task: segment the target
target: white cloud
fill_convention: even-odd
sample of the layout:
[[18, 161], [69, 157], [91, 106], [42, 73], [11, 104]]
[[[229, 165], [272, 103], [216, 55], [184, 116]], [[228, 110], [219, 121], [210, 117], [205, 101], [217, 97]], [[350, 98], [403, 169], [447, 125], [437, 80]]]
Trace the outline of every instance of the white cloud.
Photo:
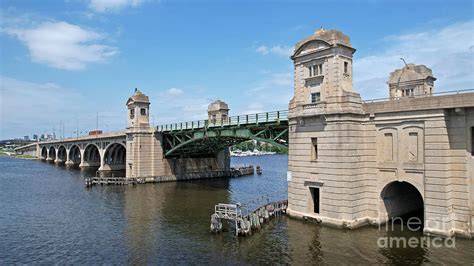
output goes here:
[[93, 10], [97, 12], [101, 12], [116, 11], [129, 7], [136, 7], [140, 5], [144, 1], [140, 0], [90, 0], [89, 7]]
[[474, 52], [472, 48], [474, 44], [474, 21], [467, 21], [467, 22], [452, 24], [439, 29], [421, 31], [395, 36], [387, 36], [382, 44], [386, 47], [379, 53], [354, 60], [354, 82], [356, 91], [360, 92], [365, 99], [388, 97], [388, 86], [386, 83], [390, 74], [394, 69], [402, 67], [403, 63], [400, 59], [402, 56], [408, 63], [423, 64], [432, 69], [434, 76], [438, 79], [435, 83], [435, 91], [442, 91], [466, 89], [472, 89], [474, 85]]
[[279, 45], [270, 47], [264, 45], [260, 45], [262, 46], [257, 47], [255, 51], [256, 52], [262, 55], [266, 55], [270, 54], [282, 56], [290, 56], [293, 52], [293, 47], [287, 46], [283, 46]]
[[237, 105], [233, 114], [248, 114], [271, 111], [282, 110], [287, 109], [290, 100], [293, 94], [293, 75], [290, 68], [287, 72], [272, 72], [264, 71], [260, 80], [257, 81], [252, 88], [248, 89], [245, 93], [246, 97], [244, 103], [245, 104]]
[[171, 88], [167, 90], [166, 93], [170, 96], [177, 96], [183, 94], [184, 92], [183, 90], [176, 88]]
[[70, 24], [66, 22], [45, 22], [36, 27], [29, 28], [9, 27], [2, 30], [8, 34], [16, 37], [25, 44], [29, 51], [32, 61], [45, 64], [52, 67], [61, 69], [74, 70], [84, 69], [89, 63], [98, 63], [103, 62], [118, 53], [118, 48], [101, 43], [105, 40], [105, 36], [96, 32], [82, 28], [76, 25]]
[[185, 90], [177, 88], [170, 88], [155, 94], [150, 94], [150, 100], [152, 103], [151, 114], [154, 115], [155, 124], [160, 125], [170, 123], [182, 122], [198, 120], [202, 120], [207, 118], [207, 109], [209, 104], [213, 101], [214, 97], [205, 94], [205, 91], [201, 90]]

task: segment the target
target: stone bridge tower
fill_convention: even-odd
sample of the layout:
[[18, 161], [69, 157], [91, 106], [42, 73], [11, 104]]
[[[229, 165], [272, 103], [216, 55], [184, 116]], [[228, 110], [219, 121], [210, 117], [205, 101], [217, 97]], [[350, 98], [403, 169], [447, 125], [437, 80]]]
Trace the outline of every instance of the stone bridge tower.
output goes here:
[[361, 100], [359, 94], [355, 93], [352, 87], [352, 56], [355, 50], [351, 45], [349, 37], [338, 31], [320, 29], [311, 36], [301, 41], [296, 44], [294, 54], [290, 57], [294, 62], [294, 67], [295, 87], [294, 96], [290, 102], [290, 112], [294, 112], [300, 110], [307, 110], [308, 114], [316, 111], [325, 112], [338, 112], [342, 110], [361, 113]]
[[310, 36], [297, 43], [292, 58], [294, 65], [294, 95], [289, 105], [288, 210], [289, 215], [347, 228], [354, 228], [367, 224], [383, 224], [397, 218], [419, 218], [422, 230], [427, 233], [450, 235], [456, 234], [474, 237], [473, 187], [474, 173], [474, 93], [454, 93], [437, 96], [432, 94], [435, 80], [431, 70], [423, 65], [408, 64], [392, 72], [388, 83], [390, 99], [362, 102], [361, 97], [352, 89], [352, 56], [355, 50], [351, 45], [349, 37], [338, 31], [320, 29]]
[[144, 95], [140, 90], [136, 89], [134, 93], [128, 100], [126, 104], [128, 109], [128, 118], [127, 129], [136, 129], [143, 128], [145, 129], [150, 127], [149, 122], [149, 106], [150, 104], [148, 96]]
[[[348, 193], [340, 193], [360, 186], [358, 178], [361, 174], [363, 163], [353, 150], [365, 150], [364, 141], [354, 141], [364, 139], [362, 102], [359, 94], [355, 93], [352, 86], [352, 57], [355, 50], [351, 45], [349, 37], [338, 31], [320, 29], [312, 35], [297, 43], [293, 54], [291, 58], [294, 62], [294, 97], [290, 100], [289, 111], [289, 183], [288, 187], [289, 199], [289, 214], [298, 217], [315, 215], [314, 217], [325, 217], [325, 222], [338, 224], [342, 221], [353, 221], [353, 213], [352, 204], [365, 201], [363, 193], [353, 196]], [[334, 204], [337, 200], [341, 204]]]
[[127, 147], [126, 162], [126, 177], [144, 177], [154, 175], [154, 156], [157, 151], [160, 160], [162, 157], [162, 153], [161, 144], [155, 139], [155, 130], [149, 125], [149, 108], [150, 104], [149, 97], [145, 95], [139, 90], [136, 88], [134, 93], [128, 100], [126, 104], [128, 108], [126, 138]]

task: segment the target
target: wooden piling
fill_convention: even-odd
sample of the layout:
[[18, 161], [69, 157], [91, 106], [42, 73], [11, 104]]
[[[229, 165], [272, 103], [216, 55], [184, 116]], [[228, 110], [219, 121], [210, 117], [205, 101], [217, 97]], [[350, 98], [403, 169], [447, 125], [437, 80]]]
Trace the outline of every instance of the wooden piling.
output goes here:
[[211, 216], [211, 232], [218, 233], [222, 231], [222, 219], [229, 220], [235, 222], [236, 235], [249, 235], [252, 233], [252, 229], [255, 230], [259, 229], [265, 223], [269, 221], [271, 217], [278, 216], [285, 213], [288, 205], [288, 200], [281, 200], [283, 201], [278, 201], [267, 203], [244, 215], [242, 213], [240, 204], [220, 204], [215, 205], [215, 212]]

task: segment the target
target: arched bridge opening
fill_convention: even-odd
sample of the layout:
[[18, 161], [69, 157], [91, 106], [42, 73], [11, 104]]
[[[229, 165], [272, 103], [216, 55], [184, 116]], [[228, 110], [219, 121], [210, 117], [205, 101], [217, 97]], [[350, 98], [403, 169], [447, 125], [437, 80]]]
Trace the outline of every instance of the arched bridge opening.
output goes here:
[[420, 223], [419, 230], [423, 230], [424, 220], [424, 204], [423, 197], [415, 186], [407, 182], [403, 182], [395, 181], [387, 184], [381, 193], [381, 196], [387, 216], [389, 222], [394, 223], [401, 223], [406, 224], [409, 222], [413, 225], [416, 223]]
[[57, 157], [56, 162], [59, 163], [65, 163], [67, 159], [67, 151], [66, 149], [62, 144], [58, 149]]
[[126, 162], [126, 149], [124, 145], [120, 143], [111, 143], [106, 149], [104, 155], [104, 164], [101, 168], [100, 170], [105, 171], [114, 171], [125, 170]]
[[41, 153], [41, 159], [46, 160], [48, 157], [48, 150], [46, 146], [44, 146], [43, 148], [42, 146]]
[[48, 156], [47, 160], [54, 162], [54, 161], [56, 158], [56, 151], [54, 147], [52, 146], [51, 146], [48, 151]]
[[97, 146], [93, 144], [88, 144], [84, 150], [84, 156], [83, 161], [81, 164], [82, 167], [100, 167], [101, 161], [101, 155]]
[[75, 145], [74, 145], [70, 147], [69, 152], [69, 159], [68, 164], [71, 165], [79, 165], [81, 162], [81, 154], [79, 146]]

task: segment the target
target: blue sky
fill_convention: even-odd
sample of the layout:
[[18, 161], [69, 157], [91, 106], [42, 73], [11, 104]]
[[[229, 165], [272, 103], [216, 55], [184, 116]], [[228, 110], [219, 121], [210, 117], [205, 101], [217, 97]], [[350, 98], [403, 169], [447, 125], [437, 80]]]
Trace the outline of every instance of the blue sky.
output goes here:
[[60, 120], [64, 123], [66, 136], [72, 135], [78, 121], [80, 131], [94, 130], [98, 111], [100, 128], [111, 131], [124, 129], [126, 122], [126, 101], [136, 86], [151, 98], [151, 111], [155, 124], [201, 119], [205, 118], [207, 105], [212, 100], [221, 99], [229, 103], [231, 115], [286, 109], [293, 92], [292, 62], [289, 57], [296, 42], [310, 35], [318, 28], [337, 29], [350, 36], [352, 44], [357, 50], [354, 56], [354, 86], [364, 99], [387, 97], [386, 81], [391, 70], [402, 66], [400, 56], [413, 63], [424, 64], [432, 68], [436, 77], [435, 90], [442, 91], [474, 88], [474, 1], [180, 1], [128, 0], [48, 0], [42, 1], [2, 0], [0, 29], [1, 53], [0, 95], [1, 105], [1, 139], [59, 131]]

